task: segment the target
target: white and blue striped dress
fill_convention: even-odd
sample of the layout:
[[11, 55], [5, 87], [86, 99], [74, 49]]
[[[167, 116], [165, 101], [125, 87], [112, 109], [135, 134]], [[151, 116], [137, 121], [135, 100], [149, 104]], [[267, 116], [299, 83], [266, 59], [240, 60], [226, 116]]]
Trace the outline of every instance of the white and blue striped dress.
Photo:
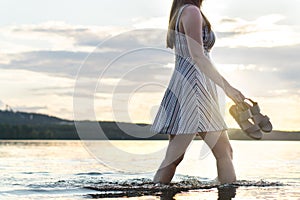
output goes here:
[[[207, 132], [227, 130], [228, 129], [220, 112], [216, 84], [203, 74], [192, 60], [188, 49], [186, 37], [181, 33], [179, 33], [179, 19], [184, 8], [190, 4], [186, 4], [179, 9], [175, 29], [175, 52], [176, 56], [175, 61], [175, 67], [167, 89], [166, 90], [157, 113], [150, 129], [150, 132], [164, 134], [170, 134], [174, 135], [183, 134], [192, 134], [200, 132]], [[208, 27], [204, 25], [202, 35], [205, 54], [209, 59], [209, 52], [215, 41], [215, 36], [213, 31], [209, 31]]]

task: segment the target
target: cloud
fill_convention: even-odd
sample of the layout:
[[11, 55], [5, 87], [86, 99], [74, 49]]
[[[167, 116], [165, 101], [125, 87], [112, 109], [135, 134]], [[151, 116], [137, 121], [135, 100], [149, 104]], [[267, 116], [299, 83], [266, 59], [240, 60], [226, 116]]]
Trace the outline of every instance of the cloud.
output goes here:
[[[161, 20], [161, 18], [148, 18], [146, 19], [138, 19], [134, 20], [136, 24], [132, 27], [110, 26], [103, 26], [73, 25], [60, 21], [51, 21], [39, 24], [33, 24], [14, 26], [2, 27], [0, 36], [4, 37], [7, 41], [11, 40], [13, 46], [14, 44], [13, 39], [17, 39], [21, 42], [27, 43], [24, 40], [30, 41], [29, 45], [32, 49], [35, 45], [40, 45], [41, 50], [51, 49], [52, 50], [63, 50], [74, 51], [91, 50], [104, 41], [109, 40], [113, 37], [115, 42], [119, 42], [115, 39], [119, 38], [122, 40], [123, 34], [127, 37], [132, 33], [131, 38], [126, 38], [133, 42], [140, 42], [146, 38], [136, 36], [139, 40], [134, 41], [135, 34], [144, 34], [142, 28], [146, 31], [149, 29], [149, 25]], [[164, 34], [156, 25], [155, 29], [152, 29], [152, 35], [148, 30], [147, 35], [147, 40], [152, 37], [157, 37], [156, 40], [159, 40]], [[120, 47], [124, 43], [117, 43], [116, 46]], [[111, 49], [113, 47], [111, 42], [110, 47]], [[132, 31], [137, 29], [141, 31]], [[155, 32], [161, 32], [159, 34]], [[86, 48], [88, 47], [94, 47], [92, 48]], [[35, 40], [35, 42], [31, 41]]]
[[206, 1], [207, 6], [209, 6], [211, 12], [213, 12], [215, 8], [219, 8], [216, 13], [224, 16], [241, 17], [248, 20], [252, 20], [261, 16], [265, 15], [269, 13], [274, 14], [280, 14], [288, 16], [287, 21], [296, 22], [293, 24], [298, 24], [297, 19], [299, 17], [299, 13], [298, 9], [299, 5], [299, 0], [289, 0], [289, 4], [283, 1], [263, 0], [265, 1], [253, 1], [243, 0], [239, 1], [231, 0], [227, 0], [226, 3], [220, 3], [216, 0], [212, 0], [210, 1]]
[[291, 45], [300, 44], [300, 35], [297, 27], [284, 24], [280, 23], [287, 17], [279, 14], [271, 14], [267, 15], [261, 16], [253, 20], [246, 20], [242, 18], [236, 18], [224, 17], [219, 20], [214, 27], [216, 28], [217, 35], [219, 36], [219, 40], [216, 42], [217, 46], [224, 46], [235, 47], [239, 46], [252, 47], [266, 47], [287, 46]]
[[33, 112], [38, 112], [36, 113], [47, 110], [49, 108], [46, 106], [32, 106], [20, 105], [13, 108], [18, 111]]
[[11, 59], [9, 63], [0, 65], [0, 68], [5, 69], [22, 69], [30, 71], [39, 72], [63, 76], [74, 77], [76, 74], [77, 70], [84, 59], [89, 53], [83, 52], [59, 51], [35, 51], [33, 52], [29, 52], [13, 54], [10, 54]]
[[[148, 102], [160, 102], [158, 96], [162, 94], [166, 88], [174, 68], [174, 53], [165, 48], [165, 30], [149, 29], [130, 31], [105, 39], [106, 35], [98, 35], [86, 26], [60, 26], [51, 27], [41, 26], [25, 27], [13, 30], [15, 34], [21, 35], [22, 31], [26, 32], [25, 37], [31, 34], [40, 37], [53, 38], [60, 37], [68, 40], [71, 46], [67, 48], [63, 45], [61, 50], [51, 49], [1, 54], [7, 61], [0, 64], [1, 69], [22, 71], [16, 76], [12, 75], [3, 75], [7, 81], [11, 82], [8, 86], [15, 92], [6, 94], [12, 96], [7, 100], [18, 109], [23, 109], [25, 101], [27, 107], [41, 111], [61, 115], [61, 109], [69, 110], [63, 116], [67, 118], [72, 118], [72, 101], [75, 79], [80, 69], [79, 80], [81, 84], [77, 91], [76, 95], [82, 98], [97, 98], [95, 105], [100, 112], [99, 116], [104, 119], [106, 116], [110, 116], [112, 97], [116, 101], [122, 101], [125, 109], [126, 102], [131, 95], [135, 95], [139, 103], [146, 97]], [[270, 47], [260, 46], [260, 44], [249, 47], [244, 43], [240, 43], [244, 45], [217, 45], [212, 52], [213, 59], [219, 66], [225, 68], [220, 70], [233, 85], [237, 86], [249, 96], [264, 98], [282, 98], [288, 95], [300, 96], [298, 78], [300, 74], [298, 53], [300, 46], [296, 44], [287, 46], [277, 45]], [[224, 35], [219, 40], [238, 44], [239, 39], [235, 38], [250, 36], [248, 43], [254, 38], [250, 35], [264, 29], [253, 22], [230, 18], [224, 18], [222, 22], [227, 28], [222, 29]], [[25, 76], [34, 81], [28, 85], [26, 80], [21, 81]], [[95, 49], [95, 45], [101, 40], [105, 42]], [[18, 100], [19, 95], [24, 95], [23, 101]], [[133, 118], [138, 119], [141, 114], [137, 113]], [[118, 107], [120, 113], [123, 109]], [[13, 83], [19, 84], [18, 88]], [[33, 71], [37, 74], [29, 74]], [[32, 98], [37, 99], [32, 102]], [[49, 103], [47, 99], [52, 99]], [[94, 49], [86, 49], [85, 47]], [[81, 115], [84, 117], [89, 115]]]
[[[300, 62], [297, 52], [300, 52], [300, 44], [295, 46], [278, 47], [268, 48], [260, 48], [262, 47], [250, 48], [243, 47], [233, 48], [221, 47], [215, 48], [213, 53], [215, 61], [221, 65], [219, 67], [221, 71], [227, 72], [228, 78], [236, 84], [248, 89], [253, 95], [266, 96], [279, 95], [278, 90], [285, 90], [290, 95], [296, 94], [299, 95], [298, 91], [300, 86], [299, 82], [300, 72], [299, 66]], [[230, 69], [225, 69], [227, 65]], [[234, 69], [232, 71], [230, 67]]]
[[229, 64], [235, 63], [248, 65], [249, 64], [255, 64], [261, 66], [267, 66], [270, 68], [279, 68], [285, 66], [296, 66], [300, 63], [298, 52], [300, 49], [300, 45], [296, 45], [294, 46], [274, 47], [270, 48], [256, 47], [251, 48], [243, 47], [232, 48], [224, 47], [216, 47], [213, 51], [213, 55], [219, 62], [224, 63], [231, 63]]
[[169, 72], [171, 68], [163, 67], [171, 62], [172, 63], [174, 59], [172, 54], [168, 52], [164, 52], [158, 49], [141, 49], [133, 52], [130, 52], [126, 55], [119, 57], [121, 53], [117, 52], [96, 52], [90, 55], [84, 52], [51, 51], [28, 52], [26, 53], [16, 54], [9, 64], [4, 64], [0, 65], [0, 68], [5, 69], [22, 69], [37, 72], [41, 72], [58, 76], [63, 76], [75, 78], [78, 71], [81, 68], [83, 72], [80, 76], [89, 77], [94, 77], [94, 75], [100, 76], [101, 72], [105, 70], [105, 76], [112, 77], [120, 77], [121, 75], [137, 68], [144, 73], [143, 77], [132, 77], [129, 75], [125, 76], [125, 79], [134, 80], [141, 80], [146, 77], [150, 76], [156, 72], [155, 70], [160, 69], [160, 74], [164, 74], [165, 71]]
[[[10, 53], [17, 53], [33, 51], [62, 51], [85, 52], [91, 52], [98, 45], [102, 42], [114, 36], [118, 37], [122, 40], [122, 35], [117, 35], [135, 29], [142, 29], [152, 27], [157, 28], [156, 32], [161, 28], [166, 30], [168, 19], [165, 17], [154, 17], [150, 18], [140, 17], [133, 20], [131, 27], [113, 26], [76, 25], [69, 24], [62, 21], [49, 21], [38, 24], [27, 24], [11, 26], [5, 26], [0, 28], [0, 45], [3, 47], [1, 51], [2, 55]], [[218, 19], [213, 26], [219, 37], [216, 46], [229, 46], [266, 47], [292, 45], [300, 43], [299, 31], [296, 26], [285, 25], [282, 23], [288, 16], [281, 14], [271, 14], [261, 16], [255, 19], [249, 20], [242, 18], [223, 17]], [[161, 41], [165, 47], [165, 34], [157, 34], [153, 28], [153, 33], [148, 32], [144, 40], [150, 37], [159, 37], [155, 40]], [[116, 40], [115, 44], [111, 43], [107, 50], [112, 50], [116, 47], [120, 48], [123, 43]], [[127, 45], [142, 42], [133, 40], [134, 34], [131, 38], [127, 38], [132, 43], [124, 43]], [[1, 62], [7, 62], [7, 59], [1, 59]], [[139, 41], [143, 38], [139, 36]]]
[[90, 51], [97, 45], [101, 42], [110, 37], [117, 34], [122, 32], [128, 30], [128, 28], [122, 27], [105, 26], [77, 25], [73, 25], [60, 21], [49, 21], [44, 23], [36, 24], [27, 24], [15, 26], [6, 26], [0, 28], [0, 38], [4, 38], [1, 43], [6, 47], [5, 50], [6, 53], [13, 53], [25, 51], [51, 50], [84, 51]]
[[[141, 84], [145, 81], [154, 81], [167, 79], [165, 77], [170, 76], [172, 63], [174, 63], [174, 53], [165, 48], [165, 37], [161, 37], [166, 31], [153, 29], [147, 29], [143, 30], [137, 30], [123, 33], [107, 40], [91, 53], [87, 52], [59, 51], [37, 51], [13, 54], [9, 54], [10, 60], [8, 63], [0, 64], [0, 68], [5, 69], [22, 69], [37, 72], [47, 73], [51, 75], [75, 78], [80, 68], [80, 77], [88, 77], [87, 83], [92, 79], [98, 79], [102, 74], [102, 78], [121, 78], [135, 84]], [[111, 90], [109, 85], [107, 90]]]
[[32, 93], [32, 94], [37, 96], [41, 96], [49, 94], [49, 93], [58, 95], [59, 96], [71, 96], [73, 95], [74, 85], [61, 85], [57, 86], [45, 86], [37, 88], [33, 88], [29, 89]]
[[[56, 51], [39, 51], [16, 54], [10, 54], [11, 59], [9, 63], [0, 65], [0, 68], [9, 69], [21, 69], [49, 74], [53, 76], [61, 76], [75, 79], [78, 71], [80, 68], [80, 78], [85, 82], [80, 90], [81, 96], [88, 96], [84, 88], [94, 88], [98, 85], [97, 92], [108, 93], [117, 88], [119, 92], [130, 92], [139, 85], [156, 82], [162, 85], [167, 85], [169, 79], [174, 66], [174, 54], [164, 47], [164, 39], [159, 29], [156, 33], [151, 29], [130, 32], [126, 32], [108, 40], [96, 49], [90, 56], [88, 52]], [[234, 79], [243, 81], [247, 88], [251, 82], [255, 87], [251, 86], [253, 94], [263, 95], [270, 94], [262, 92], [259, 84], [264, 83], [264, 89], [268, 91], [274, 91], [288, 89], [292, 92], [299, 88], [298, 79], [300, 72], [298, 67], [300, 63], [297, 52], [300, 50], [300, 45], [292, 46], [276, 46], [271, 48], [261, 47], [222, 47], [218, 46], [213, 50], [212, 55], [215, 62], [219, 63], [223, 66], [240, 66], [234, 69]], [[148, 92], [153, 92], [157, 91], [157, 86], [143, 88]], [[57, 90], [56, 93], [67, 95], [71, 95], [71, 92]], [[225, 19], [229, 23], [236, 21], [232, 19]], [[238, 77], [243, 77], [246, 82]], [[152, 36], [148, 36], [151, 32]]]

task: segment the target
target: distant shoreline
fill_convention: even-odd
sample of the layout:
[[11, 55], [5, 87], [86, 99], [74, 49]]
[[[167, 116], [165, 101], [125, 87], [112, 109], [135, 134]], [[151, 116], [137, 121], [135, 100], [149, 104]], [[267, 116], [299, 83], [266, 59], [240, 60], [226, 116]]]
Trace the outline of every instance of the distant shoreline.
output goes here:
[[[8, 129], [15, 130], [18, 128], [21, 132], [15, 132], [11, 134], [8, 132], [2, 133], [2, 126], [0, 123], [0, 140], [104, 140], [164, 140], [168, 140], [168, 135], [162, 134], [157, 134], [148, 138], [149, 132], [146, 131], [140, 132], [140, 137], [134, 137], [125, 133], [121, 130], [116, 127], [114, 122], [105, 122], [105, 126], [101, 125], [103, 130], [104, 128], [105, 136], [99, 136], [95, 138], [91, 138], [85, 139], [78, 136], [75, 126], [69, 125], [68, 126], [64, 125], [63, 127], [57, 126], [50, 128], [53, 126], [30, 126], [26, 125], [16, 126], [12, 126]], [[264, 135], [262, 139], [264, 141], [300, 141], [300, 132], [291, 132], [277, 131], [273, 131]], [[244, 133], [238, 129], [228, 129], [228, 135], [230, 140], [253, 140]], [[196, 140], [200, 140], [200, 137], [196, 137]], [[134, 124], [133, 131], [134, 132], [134, 128], [137, 124]], [[23, 132], [23, 129], [29, 132]], [[133, 134], [139, 136], [137, 133]]]
[[[35, 113], [4, 111], [0, 110], [0, 140], [81, 140], [85, 139], [92, 140], [164, 140], [168, 139], [168, 135], [161, 134], [151, 135], [149, 128], [149, 124], [120, 122], [104, 121], [97, 122], [87, 121], [79, 121], [75, 123], [88, 128], [93, 124], [98, 122], [105, 135], [102, 135], [93, 130], [88, 131], [89, 136], [85, 135], [78, 136], [74, 121], [66, 120], [51, 116]], [[289, 131], [272, 131], [272, 133], [268, 133], [264, 135], [262, 140], [300, 141], [300, 131], [291, 132]], [[228, 129], [228, 135], [231, 140], [253, 140], [239, 129]], [[126, 134], [130, 132], [130, 135]]]

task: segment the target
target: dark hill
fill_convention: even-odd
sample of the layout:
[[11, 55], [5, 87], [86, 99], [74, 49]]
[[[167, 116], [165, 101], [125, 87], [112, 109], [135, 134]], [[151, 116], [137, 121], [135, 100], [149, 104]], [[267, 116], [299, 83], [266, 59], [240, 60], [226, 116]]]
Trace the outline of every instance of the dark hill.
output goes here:
[[[79, 136], [75, 127], [74, 121], [67, 120], [52, 116], [36, 113], [17, 112], [0, 110], [0, 139], [85, 139], [101, 139], [122, 140], [130, 140], [139, 139], [143, 140], [148, 139], [148, 140], [159, 139], [168, 139], [167, 135], [158, 134], [153, 136], [150, 135], [149, 124], [136, 123], [138, 124], [122, 122], [116, 122], [102, 121], [98, 122], [84, 121], [77, 122], [86, 128], [90, 128], [92, 124], [98, 123], [106, 135], [102, 135], [91, 129], [86, 135], [79, 137]], [[273, 131], [272, 133], [264, 135], [263, 140], [300, 140], [300, 132], [295, 132]], [[249, 140], [250, 138], [245, 135], [240, 129], [229, 129], [228, 133], [231, 140]]]

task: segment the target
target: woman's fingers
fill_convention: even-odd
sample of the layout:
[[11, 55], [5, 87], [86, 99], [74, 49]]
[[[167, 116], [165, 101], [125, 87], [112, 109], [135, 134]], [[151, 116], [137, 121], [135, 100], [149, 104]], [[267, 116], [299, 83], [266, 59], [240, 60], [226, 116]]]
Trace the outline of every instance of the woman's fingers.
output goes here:
[[245, 97], [240, 91], [236, 90], [234, 95], [233, 98], [233, 99], [235, 103], [242, 102], [245, 100]]
[[231, 86], [225, 89], [227, 90], [225, 91], [228, 96], [236, 103], [243, 102], [245, 100], [245, 96], [238, 90], [235, 88]]

